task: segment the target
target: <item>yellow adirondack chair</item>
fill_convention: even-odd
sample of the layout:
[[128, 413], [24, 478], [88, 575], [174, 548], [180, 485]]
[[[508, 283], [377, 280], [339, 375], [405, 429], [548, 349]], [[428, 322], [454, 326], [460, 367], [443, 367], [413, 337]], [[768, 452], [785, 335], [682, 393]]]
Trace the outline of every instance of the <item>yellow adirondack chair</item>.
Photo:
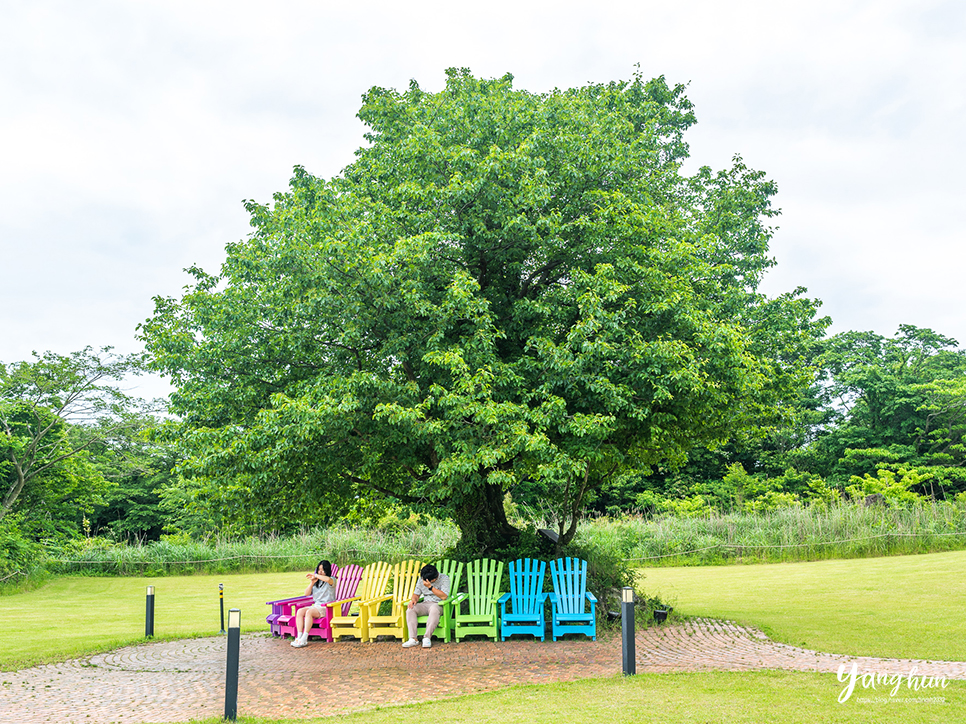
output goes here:
[[[385, 562], [374, 562], [364, 568], [361, 580], [354, 597], [331, 602], [326, 605], [332, 609], [333, 613], [330, 624], [333, 639], [338, 640], [340, 636], [351, 636], [368, 642], [368, 617], [371, 610], [365, 603], [384, 595], [388, 587], [392, 568], [390, 564]], [[359, 602], [359, 614], [340, 615], [346, 602]]]
[[[419, 561], [409, 560], [397, 564], [393, 569], [393, 593], [382, 595], [360, 602], [360, 610], [366, 609], [366, 629], [363, 641], [373, 640], [380, 635], [390, 635], [404, 640], [408, 639], [407, 630], [406, 615], [408, 603], [419, 580], [419, 574], [423, 564]], [[378, 615], [380, 603], [392, 599], [392, 612], [387, 615]]]

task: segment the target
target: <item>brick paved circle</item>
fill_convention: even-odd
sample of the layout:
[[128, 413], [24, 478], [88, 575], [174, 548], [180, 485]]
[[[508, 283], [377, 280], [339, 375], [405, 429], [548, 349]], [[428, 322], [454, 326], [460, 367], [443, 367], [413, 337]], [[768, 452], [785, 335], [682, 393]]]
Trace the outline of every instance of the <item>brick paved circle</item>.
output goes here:
[[[398, 641], [313, 643], [300, 650], [266, 635], [247, 635], [242, 637], [238, 713], [277, 718], [315, 716], [425, 699], [425, 691], [433, 690], [440, 698], [492, 690], [516, 684], [539, 683], [616, 675], [621, 671], [621, 639], [549, 641], [515, 640], [506, 642], [466, 641], [459, 644], [435, 644], [432, 650], [402, 649]], [[223, 714], [226, 649], [225, 636], [144, 644], [71, 661], [0, 674], [0, 722], [86, 724], [184, 721]], [[835, 673], [840, 665], [857, 662], [861, 670], [907, 674], [914, 665], [919, 675], [966, 679], [966, 663], [853, 657], [822, 653], [772, 642], [757, 630], [722, 621], [696, 620], [640, 631], [637, 641], [637, 672], [785, 670]], [[412, 676], [412, 664], [420, 665], [420, 679]]]

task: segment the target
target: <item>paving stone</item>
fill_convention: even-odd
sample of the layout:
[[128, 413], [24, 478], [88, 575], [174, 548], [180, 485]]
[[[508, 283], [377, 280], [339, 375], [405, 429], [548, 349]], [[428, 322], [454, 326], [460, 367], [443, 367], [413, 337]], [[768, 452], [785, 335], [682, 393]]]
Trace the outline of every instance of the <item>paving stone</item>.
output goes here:
[[[514, 685], [617, 675], [621, 672], [621, 637], [605, 635], [595, 642], [587, 640], [537, 641], [526, 639], [503, 642], [469, 641], [403, 649], [398, 641], [311, 643], [301, 650], [268, 635], [245, 635], [241, 641], [238, 714], [278, 718], [314, 716], [424, 700], [429, 689], [437, 699], [487, 691]], [[225, 636], [143, 644], [71, 661], [0, 674], [0, 722], [22, 724], [94, 724], [184, 721], [223, 714], [227, 640]], [[917, 675], [966, 680], [966, 663], [860, 657], [823, 653], [772, 642], [761, 631], [717, 620], [691, 620], [640, 631], [636, 638], [637, 672], [784, 670], [833, 673], [855, 662], [862, 671], [908, 675], [914, 665]]]

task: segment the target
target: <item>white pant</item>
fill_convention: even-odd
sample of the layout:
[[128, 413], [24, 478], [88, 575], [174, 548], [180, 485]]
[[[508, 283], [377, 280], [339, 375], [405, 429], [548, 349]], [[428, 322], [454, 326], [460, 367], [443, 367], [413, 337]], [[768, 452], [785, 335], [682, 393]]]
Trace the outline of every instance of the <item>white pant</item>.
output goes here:
[[416, 639], [417, 635], [417, 620], [419, 616], [424, 616], [428, 615], [425, 631], [425, 637], [431, 637], [440, 620], [442, 608], [438, 603], [419, 602], [407, 610], [406, 616], [408, 629], [410, 638]]

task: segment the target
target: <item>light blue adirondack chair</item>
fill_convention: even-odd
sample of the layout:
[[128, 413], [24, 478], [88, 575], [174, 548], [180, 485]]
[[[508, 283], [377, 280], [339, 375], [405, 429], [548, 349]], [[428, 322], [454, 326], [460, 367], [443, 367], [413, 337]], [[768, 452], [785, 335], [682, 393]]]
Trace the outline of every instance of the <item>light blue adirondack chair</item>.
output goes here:
[[[592, 640], [596, 640], [596, 628], [595, 607], [597, 600], [593, 594], [586, 590], [587, 572], [587, 561], [575, 558], [562, 558], [551, 562], [550, 566], [553, 590], [549, 595], [552, 606], [552, 636], [554, 641], [568, 633], [578, 633], [588, 635]], [[589, 601], [589, 613], [585, 608]]]
[[544, 607], [547, 595], [543, 591], [546, 567], [546, 562], [529, 559], [518, 559], [509, 563], [509, 579], [510, 591], [499, 598], [501, 609], [501, 640], [505, 641], [507, 637], [516, 634], [531, 634], [545, 640], [546, 625]]

